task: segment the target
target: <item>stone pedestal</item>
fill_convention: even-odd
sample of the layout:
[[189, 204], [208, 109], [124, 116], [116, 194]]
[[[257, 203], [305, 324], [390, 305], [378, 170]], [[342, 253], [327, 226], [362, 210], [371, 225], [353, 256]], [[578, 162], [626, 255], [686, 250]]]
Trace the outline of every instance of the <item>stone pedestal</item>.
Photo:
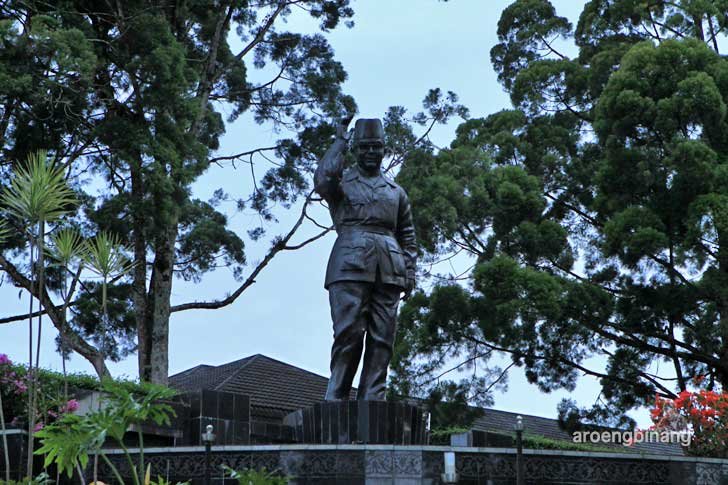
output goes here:
[[323, 402], [297, 411], [288, 415], [284, 420], [284, 424], [293, 427], [296, 442], [310, 444], [374, 444], [419, 445], [427, 444], [427, 414], [419, 407], [402, 402], [368, 401], [351, 401]]

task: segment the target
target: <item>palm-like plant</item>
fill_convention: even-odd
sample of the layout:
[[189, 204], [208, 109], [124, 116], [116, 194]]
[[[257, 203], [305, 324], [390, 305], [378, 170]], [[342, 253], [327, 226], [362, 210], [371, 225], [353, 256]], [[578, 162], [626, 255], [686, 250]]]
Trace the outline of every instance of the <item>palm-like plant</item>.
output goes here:
[[[3, 448], [4, 452], [5, 475], [6, 475], [5, 479], [8, 483], [10, 480], [10, 468], [8, 444], [6, 432], [6, 427], [3, 409], [2, 394], [0, 391], [0, 431], [2, 431]], [[9, 231], [4, 221], [0, 220], [0, 246], [6, 241]]]
[[[62, 359], [62, 367], [64, 378], [64, 395], [66, 400], [68, 400], [68, 392], [66, 362], [66, 354], [67, 350], [66, 339], [67, 312], [70, 296], [68, 293], [68, 278], [71, 264], [77, 259], [83, 260], [83, 256], [85, 249], [85, 245], [80, 234], [76, 229], [70, 228], [65, 228], [51, 235], [51, 244], [49, 247], [49, 255], [61, 267], [62, 273], [62, 277], [61, 281], [62, 285], [61, 292], [63, 303], [62, 313], [63, 317], [63, 324], [60, 336]], [[80, 262], [78, 270], [80, 272], [84, 262]]]
[[51, 236], [51, 244], [48, 249], [49, 255], [67, 270], [71, 263], [83, 254], [84, 248], [83, 240], [81, 234], [75, 228], [65, 228], [58, 231]]
[[33, 224], [55, 221], [68, 212], [77, 202], [74, 193], [67, 183], [65, 176], [65, 169], [60, 166], [55, 166], [47, 162], [47, 152], [42, 150], [28, 154], [26, 166], [17, 168], [11, 184], [2, 198], [8, 213]]
[[123, 252], [123, 248], [118, 237], [103, 231], [98, 233], [95, 237], [87, 242], [84, 253], [84, 257], [89, 269], [93, 272], [102, 277], [102, 310], [104, 319], [103, 323], [107, 324], [108, 317], [107, 312], [107, 287], [110, 280], [127, 274], [133, 267], [133, 265]]
[[0, 221], [0, 244], [2, 244], [6, 241], [8, 236], [10, 232], [5, 222], [1, 220]]
[[[42, 309], [42, 296], [44, 289], [43, 252], [46, 224], [57, 220], [72, 209], [77, 202], [72, 189], [68, 186], [65, 176], [65, 169], [48, 162], [47, 153], [41, 150], [28, 155], [26, 164], [17, 168], [9, 185], [0, 197], [0, 201], [9, 215], [16, 218], [28, 228], [27, 234], [30, 254], [31, 280], [29, 323], [29, 368], [28, 372], [29, 402], [29, 431], [28, 476], [32, 476], [33, 456], [32, 452], [35, 421], [35, 402], [37, 392], [33, 367], [33, 330], [32, 326], [33, 294], [35, 287], [35, 265], [39, 267], [37, 280], [38, 286], [39, 308]], [[39, 311], [35, 368], [39, 367], [39, 359], [42, 324], [42, 312]], [[37, 262], [34, 258], [37, 250]]]

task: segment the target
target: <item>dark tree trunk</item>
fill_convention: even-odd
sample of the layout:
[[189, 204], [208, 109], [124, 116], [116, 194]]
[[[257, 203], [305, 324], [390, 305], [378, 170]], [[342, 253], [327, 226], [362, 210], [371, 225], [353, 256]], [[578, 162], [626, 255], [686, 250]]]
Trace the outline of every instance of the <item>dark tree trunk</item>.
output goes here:
[[137, 332], [137, 349], [139, 377], [141, 381], [149, 382], [151, 378], [151, 326], [147, 315], [146, 260], [146, 241], [145, 226], [146, 220], [144, 208], [144, 187], [142, 173], [141, 159], [139, 156], [135, 161], [131, 170], [132, 196], [134, 268], [133, 269], [133, 288], [132, 299], [135, 309], [135, 316]]
[[151, 366], [150, 373], [150, 382], [157, 384], [166, 385], [168, 381], [169, 337], [170, 302], [173, 282], [173, 273], [175, 258], [175, 246], [178, 229], [176, 215], [170, 222], [168, 229], [161, 234], [157, 245], [148, 298], [148, 321], [151, 325], [151, 351], [149, 357]]

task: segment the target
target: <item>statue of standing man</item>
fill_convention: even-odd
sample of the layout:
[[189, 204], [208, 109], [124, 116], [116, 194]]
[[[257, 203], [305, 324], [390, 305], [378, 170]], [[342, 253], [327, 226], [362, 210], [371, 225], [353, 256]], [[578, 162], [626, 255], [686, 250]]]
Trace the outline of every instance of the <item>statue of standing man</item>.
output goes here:
[[325, 282], [329, 295], [334, 334], [330, 365], [331, 373], [325, 400], [349, 400], [353, 380], [364, 349], [364, 361], [356, 398], [364, 400], [385, 400], [387, 370], [391, 359], [396, 326], [397, 308], [403, 292], [406, 299], [415, 287], [416, 244], [409, 200], [404, 190], [380, 172], [385, 150], [383, 125], [379, 119], [358, 119], [353, 130], [353, 148], [358, 164], [344, 170], [344, 155], [352, 132], [347, 132], [351, 117], [339, 123], [335, 141], [320, 161], [315, 173], [315, 189], [327, 202], [338, 235], [329, 259]]

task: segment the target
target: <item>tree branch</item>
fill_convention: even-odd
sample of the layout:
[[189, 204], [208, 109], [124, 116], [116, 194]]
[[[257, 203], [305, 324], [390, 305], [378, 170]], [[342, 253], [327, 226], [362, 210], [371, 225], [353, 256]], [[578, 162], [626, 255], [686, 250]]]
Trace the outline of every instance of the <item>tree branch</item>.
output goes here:
[[302, 224], [306, 217], [306, 209], [311, 200], [312, 191], [307, 197], [302, 209], [301, 214], [289, 232], [283, 237], [275, 242], [263, 259], [253, 270], [246, 280], [231, 294], [227, 297], [219, 300], [204, 302], [192, 302], [171, 306], [170, 313], [194, 309], [216, 309], [224, 307], [231, 304], [248, 288], [255, 282], [255, 279], [260, 273], [280, 251], [297, 249], [318, 239], [326, 233], [325, 231], [309, 239], [298, 245], [292, 246], [287, 245]]
[[99, 377], [110, 375], [105, 363], [103, 355], [99, 350], [87, 342], [76, 332], [71, 329], [64, 326], [64, 317], [58, 312], [63, 307], [54, 305], [45, 289], [41, 294], [38, 290], [37, 285], [32, 285], [30, 280], [23, 275], [11, 262], [7, 260], [4, 256], [0, 255], [0, 266], [12, 279], [16, 284], [30, 292], [33, 296], [41, 301], [41, 303], [54, 326], [60, 332], [67, 338], [66, 342], [72, 350], [78, 353], [89, 361], [96, 371]]
[[[557, 356], [555, 359], [570, 367], [578, 370], [588, 375], [602, 379], [606, 379], [627, 384], [634, 385], [635, 382], [615, 376], [591, 370], [562, 356]], [[465, 338], [472, 341], [498, 351], [509, 353], [522, 358], [526, 357], [538, 360], [552, 360], [555, 358], [534, 354], [529, 354], [513, 349], [497, 346], [484, 341], [470, 336], [465, 336]], [[673, 398], [677, 396], [665, 386], [641, 372], [641, 376], [652, 383], [663, 392], [665, 397]]]
[[216, 66], [220, 43], [224, 31], [226, 31], [232, 16], [235, 7], [230, 3], [224, 16], [220, 15], [217, 22], [209, 50], [205, 69], [205, 73], [198, 87], [197, 97], [199, 98], [199, 110], [196, 118], [190, 128], [190, 133], [197, 135], [198, 130], [207, 110], [207, 105], [211, 91], [215, 81], [220, 75], [220, 69]]
[[246, 55], [262, 41], [265, 35], [272, 26], [278, 16], [285, 8], [288, 5], [287, 2], [281, 2], [273, 13], [270, 14], [263, 26], [258, 31], [256, 35], [249, 44], [244, 47], [242, 51], [235, 56], [237, 60], [239, 60], [246, 56]]
[[265, 147], [243, 152], [233, 155], [217, 157], [209, 159], [207, 163], [218, 163], [222, 161], [230, 161], [237, 160], [243, 157], [266, 151], [276, 150], [279, 146], [273, 146], [271, 147]]

